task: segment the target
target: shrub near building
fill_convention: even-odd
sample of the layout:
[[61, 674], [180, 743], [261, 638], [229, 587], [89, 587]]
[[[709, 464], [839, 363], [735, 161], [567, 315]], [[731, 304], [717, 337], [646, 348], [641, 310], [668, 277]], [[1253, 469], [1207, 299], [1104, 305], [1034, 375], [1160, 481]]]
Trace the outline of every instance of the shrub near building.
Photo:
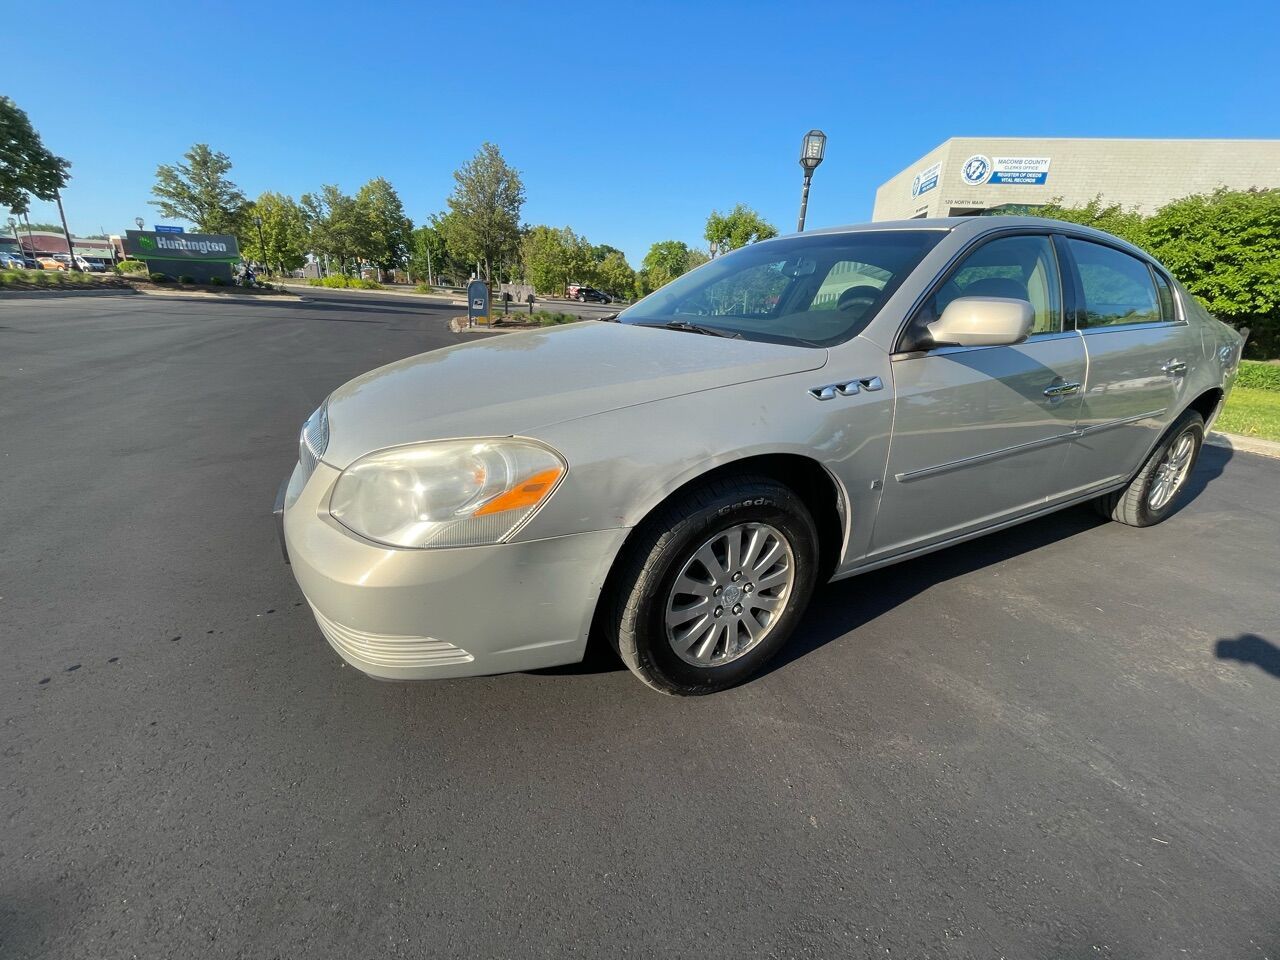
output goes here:
[[1088, 225], [1116, 234], [1150, 251], [1218, 318], [1239, 328], [1251, 328], [1245, 355], [1257, 359], [1280, 358], [1280, 189], [1235, 191], [1220, 190], [1212, 194], [1187, 197], [1168, 204], [1149, 217], [1116, 206], [1104, 206], [1099, 198], [1084, 207], [1069, 208], [1051, 204], [1035, 212], [1040, 215]]

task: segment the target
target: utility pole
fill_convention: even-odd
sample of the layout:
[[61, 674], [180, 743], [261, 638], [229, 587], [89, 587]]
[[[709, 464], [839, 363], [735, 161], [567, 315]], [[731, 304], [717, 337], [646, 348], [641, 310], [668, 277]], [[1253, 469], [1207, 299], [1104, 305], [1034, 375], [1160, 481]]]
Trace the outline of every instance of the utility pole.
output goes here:
[[68, 228], [59, 190], [55, 190], [55, 197], [68, 249], [70, 269], [79, 271], [79, 267], [77, 263], [71, 234]]

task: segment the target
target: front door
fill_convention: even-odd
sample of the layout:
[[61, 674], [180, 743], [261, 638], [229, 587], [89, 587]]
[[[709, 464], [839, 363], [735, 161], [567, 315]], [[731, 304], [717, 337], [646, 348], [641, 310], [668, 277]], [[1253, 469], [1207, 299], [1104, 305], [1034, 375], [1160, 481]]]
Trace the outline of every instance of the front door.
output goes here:
[[960, 296], [1004, 297], [1030, 300], [1036, 317], [1032, 335], [1026, 342], [1013, 346], [968, 348], [950, 347], [897, 355], [891, 365], [895, 395], [894, 421], [884, 488], [872, 538], [872, 559], [921, 548], [1038, 508], [1059, 489], [1064, 446], [1074, 435], [1086, 363], [1081, 335], [1062, 329], [1061, 281], [1053, 245], [1047, 235], [1022, 234], [991, 239], [965, 258], [927, 301], [911, 325], [916, 330], [940, 316], [947, 303]]

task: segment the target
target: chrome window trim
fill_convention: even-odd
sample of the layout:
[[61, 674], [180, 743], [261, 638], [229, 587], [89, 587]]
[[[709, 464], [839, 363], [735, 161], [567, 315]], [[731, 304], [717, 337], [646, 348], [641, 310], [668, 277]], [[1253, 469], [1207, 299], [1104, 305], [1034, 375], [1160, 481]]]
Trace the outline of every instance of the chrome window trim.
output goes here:
[[997, 349], [1006, 349], [1036, 343], [1075, 338], [1082, 332], [1074, 329], [1049, 333], [1035, 334], [1016, 344], [967, 346], [949, 346], [937, 347], [927, 351], [909, 351], [892, 354], [889, 359], [893, 362], [937, 356], [945, 356], [954, 354]]
[[1187, 326], [1188, 322], [1184, 319], [1169, 321], [1147, 321], [1129, 324], [1115, 324], [1092, 327], [1079, 328], [1078, 332], [1082, 335], [1087, 337], [1092, 335], [1136, 330], [1166, 328]]

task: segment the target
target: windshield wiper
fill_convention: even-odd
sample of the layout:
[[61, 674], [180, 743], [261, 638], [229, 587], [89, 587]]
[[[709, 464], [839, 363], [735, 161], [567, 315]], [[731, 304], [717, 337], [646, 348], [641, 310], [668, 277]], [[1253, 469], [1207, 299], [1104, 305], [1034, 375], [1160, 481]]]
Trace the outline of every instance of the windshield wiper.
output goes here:
[[613, 313], [607, 315], [595, 318], [596, 320], [604, 322], [616, 322], [618, 315], [617, 313]]
[[666, 329], [695, 333], [710, 336], [742, 339], [741, 333], [727, 331], [680, 320], [673, 320], [663, 324]]

